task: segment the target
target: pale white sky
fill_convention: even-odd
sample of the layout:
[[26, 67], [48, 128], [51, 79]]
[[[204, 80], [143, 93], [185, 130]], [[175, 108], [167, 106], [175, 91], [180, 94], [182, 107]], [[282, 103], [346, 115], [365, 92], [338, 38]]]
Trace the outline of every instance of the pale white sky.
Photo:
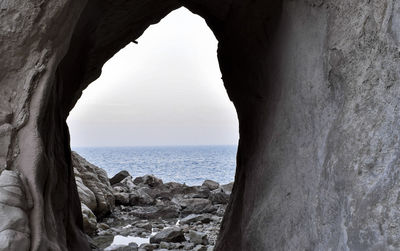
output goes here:
[[156, 145], [201, 145], [238, 144], [238, 125], [236, 113], [223, 85], [216, 55], [217, 41], [203, 19], [182, 8], [171, 13], [159, 23], [148, 28], [138, 40], [138, 44], [129, 44], [105, 64], [101, 77], [90, 85], [85, 91], [67, 120], [70, 129], [72, 146], [133, 146]]

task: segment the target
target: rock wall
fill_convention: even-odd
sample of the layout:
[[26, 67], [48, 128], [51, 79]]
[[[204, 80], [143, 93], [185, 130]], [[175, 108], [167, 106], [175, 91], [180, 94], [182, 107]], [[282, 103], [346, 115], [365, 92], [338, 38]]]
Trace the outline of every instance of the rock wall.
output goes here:
[[5, 170], [0, 175], [0, 246], [0, 250], [4, 251], [9, 250], [29, 250], [30, 246], [30, 236], [31, 232], [30, 230], [28, 214], [32, 207], [32, 201], [29, 192], [25, 190], [21, 176], [16, 172]]
[[75, 178], [78, 190], [79, 195], [81, 202], [85, 204], [97, 217], [101, 218], [110, 213], [114, 207], [115, 201], [113, 193], [113, 189], [110, 184], [106, 171], [90, 163], [81, 156], [75, 152], [72, 152], [72, 165], [74, 169]]
[[66, 118], [85, 87], [99, 76], [102, 65], [123, 46], [139, 37], [145, 29], [182, 4], [205, 19], [219, 41], [218, 57], [226, 89], [237, 110], [240, 130], [236, 177], [231, 199], [223, 223], [216, 250], [395, 250], [400, 248], [399, 223], [400, 216], [399, 199], [399, 120], [400, 2], [391, 0], [348, 1], [344, 0], [234, 0], [204, 1], [192, 0], [72, 1], [2, 0], [0, 6], [0, 170], [18, 172], [32, 198], [33, 208], [27, 211], [30, 230], [30, 250], [90, 250], [82, 230], [81, 210], [72, 167]]
[[97, 228], [97, 221], [110, 214], [114, 208], [115, 204], [115, 200], [113, 192], [113, 189], [110, 184], [106, 171], [90, 163], [76, 152], [72, 152], [72, 164], [77, 188], [82, 210], [83, 226], [85, 233], [93, 233]]

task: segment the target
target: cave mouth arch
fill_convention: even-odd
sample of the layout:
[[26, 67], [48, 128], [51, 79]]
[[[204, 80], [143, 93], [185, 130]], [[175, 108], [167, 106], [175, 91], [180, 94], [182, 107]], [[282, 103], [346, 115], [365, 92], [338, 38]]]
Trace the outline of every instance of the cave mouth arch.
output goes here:
[[[0, 53], [5, 60], [0, 65], [0, 177], [14, 176], [21, 195], [32, 196], [32, 205], [19, 205], [21, 215], [15, 215], [13, 210], [1, 215], [2, 219], [23, 222], [24, 232], [16, 231], [11, 223], [0, 234], [0, 239], [28, 250], [90, 250], [83, 232], [80, 205], [72, 171], [68, 128], [66, 122], [68, 114], [88, 84], [99, 76], [102, 65], [122, 47], [138, 38], [146, 28], [182, 5], [204, 18], [218, 40], [218, 58], [225, 86], [238, 114], [240, 136], [234, 187], [216, 246], [217, 251], [236, 250], [316, 249], [325, 250], [343, 248], [365, 250], [369, 248], [388, 249], [400, 246], [399, 231], [393, 231], [392, 224], [378, 224], [382, 222], [398, 222], [400, 211], [397, 206], [399, 153], [396, 139], [400, 136], [398, 112], [398, 36], [392, 32], [398, 28], [398, 5], [393, 1], [375, 1], [374, 5], [366, 1], [278, 0], [112, 0], [6, 1], [0, 3]], [[24, 196], [4, 196], [25, 204]]]
[[236, 113], [223, 85], [216, 55], [217, 47], [217, 40], [202, 18], [190, 12], [183, 7], [168, 14], [160, 23], [150, 26], [141, 37], [137, 39], [138, 45], [132, 42], [119, 51], [103, 65], [101, 76], [87, 87], [70, 113], [67, 120], [71, 135], [71, 146], [113, 146], [222, 145], [237, 145], [237, 128]]
[[[123, 169], [135, 177], [152, 174], [166, 182], [177, 182], [188, 185], [201, 185], [205, 179], [213, 180], [226, 185], [234, 180], [235, 157], [238, 138], [238, 129], [236, 113], [223, 85], [216, 55], [217, 41], [202, 18], [182, 7], [167, 15], [160, 23], [150, 26], [142, 36], [119, 51], [103, 66], [101, 76], [86, 88], [67, 119], [70, 133], [72, 149], [92, 163], [106, 170], [110, 178]], [[166, 153], [174, 155], [176, 159], [166, 160]], [[166, 167], [172, 168], [170, 173]], [[146, 155], [152, 156], [153, 160]]]
[[[68, 128], [65, 122], [69, 113], [81, 95], [83, 90], [100, 75], [103, 64], [128, 43], [135, 41], [147, 28], [151, 24], [156, 23], [172, 11], [182, 6], [172, 1], [163, 4], [149, 11], [154, 3], [132, 10], [133, 2], [125, 2], [120, 6], [111, 6], [106, 10], [99, 6], [93, 6], [89, 3], [83, 11], [73, 33], [68, 51], [58, 67], [56, 74], [56, 83], [52, 89], [52, 93], [57, 95], [50, 95], [45, 109], [41, 116], [43, 118], [39, 123], [42, 135], [52, 135], [48, 137], [43, 137], [43, 142], [48, 160], [55, 166], [63, 167], [62, 172], [48, 171], [58, 176], [59, 181], [68, 177], [68, 183], [55, 184], [55, 189], [49, 191], [50, 196], [56, 198], [57, 203], [68, 205], [68, 214], [71, 221], [66, 223], [67, 237], [66, 244], [69, 250], [85, 250], [85, 240], [82, 240], [81, 226], [80, 204], [72, 174], [70, 170], [71, 166], [70, 160], [66, 162], [62, 159], [53, 156], [69, 156], [71, 151], [69, 146], [70, 138]], [[45, 229], [53, 229], [55, 233], [62, 231], [62, 226], [56, 226], [51, 218], [45, 220]], [[209, 27], [217, 27], [216, 17], [205, 18]], [[35, 237], [32, 242], [34, 247], [41, 244], [43, 240]], [[62, 147], [53, 147], [56, 142], [69, 142]], [[59, 190], [71, 192], [62, 196], [56, 194]], [[64, 243], [56, 237], [48, 234], [57, 243]], [[49, 129], [46, 125], [52, 123], [56, 126]], [[35, 226], [37, 232], [41, 231], [42, 226]], [[198, 14], [206, 11], [200, 6]], [[56, 214], [63, 213], [65, 209], [52, 213]], [[212, 19], [212, 26], [208, 21]], [[69, 188], [61, 188], [65, 185]]]
[[262, 127], [275, 113], [265, 111], [274, 110], [280, 89], [274, 83], [278, 65], [266, 58], [273, 56], [274, 48], [272, 38], [277, 29], [280, 16], [281, 1], [256, 1], [244, 8], [230, 1], [181, 1], [169, 0], [165, 1], [151, 0], [143, 2], [137, 1], [100, 1], [88, 0], [88, 2], [76, 2], [64, 7], [63, 11], [56, 13], [54, 19], [63, 20], [64, 15], [68, 16], [69, 23], [58, 22], [50, 25], [61, 24], [67, 32], [62, 41], [52, 33], [47, 36], [59, 41], [61, 45], [52, 44], [54, 55], [45, 48], [41, 61], [49, 60], [49, 68], [43, 73], [39, 72], [31, 78], [33, 82], [43, 74], [45, 78], [32, 97], [31, 107], [34, 120], [25, 127], [20, 134], [26, 144], [21, 149], [22, 154], [18, 157], [24, 167], [19, 168], [28, 179], [34, 203], [30, 218], [32, 235], [31, 250], [51, 249], [58, 250], [90, 250], [86, 238], [82, 231], [82, 218], [79, 199], [72, 168], [69, 130], [66, 121], [69, 113], [87, 86], [100, 76], [102, 66], [118, 51], [129, 43], [136, 40], [150, 25], [158, 22], [173, 10], [183, 6], [204, 19], [218, 41], [217, 55], [226, 91], [236, 110], [239, 123], [239, 138], [236, 166], [235, 181], [216, 245], [216, 250], [241, 250], [251, 237], [243, 233], [249, 224], [256, 200], [264, 193], [251, 194], [257, 189], [257, 182], [262, 183], [263, 172], [262, 168], [264, 144], [268, 130]]

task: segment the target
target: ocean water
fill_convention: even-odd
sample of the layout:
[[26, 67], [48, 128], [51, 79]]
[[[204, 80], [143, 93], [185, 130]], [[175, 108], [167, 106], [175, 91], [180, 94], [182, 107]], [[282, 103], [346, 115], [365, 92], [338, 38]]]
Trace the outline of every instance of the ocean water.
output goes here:
[[160, 178], [165, 182], [174, 182], [185, 183], [188, 185], [201, 185], [205, 179], [215, 180], [221, 184], [225, 184], [233, 181], [235, 172], [237, 146], [167, 146], [149, 147], [76, 147], [72, 149], [89, 161], [99, 167], [104, 168], [110, 178], [121, 170], [126, 170], [134, 177], [152, 174]]

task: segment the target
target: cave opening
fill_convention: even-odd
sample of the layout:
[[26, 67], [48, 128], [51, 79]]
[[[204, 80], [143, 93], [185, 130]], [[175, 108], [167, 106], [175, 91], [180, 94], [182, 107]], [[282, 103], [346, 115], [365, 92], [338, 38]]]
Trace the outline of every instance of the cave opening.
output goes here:
[[[161, 231], [163, 227], [146, 229], [142, 228], [143, 232], [137, 232], [137, 220], [146, 218], [151, 225], [155, 223], [153, 217], [166, 219], [163, 226], [168, 228], [192, 213], [214, 215], [209, 227], [214, 229], [204, 244], [215, 245], [220, 223], [231, 192], [236, 166], [236, 156], [238, 137], [238, 123], [235, 109], [229, 98], [223, 85], [216, 55], [217, 47], [217, 40], [202, 18], [182, 7], [172, 12], [159, 23], [148, 28], [142, 36], [119, 51], [103, 66], [101, 76], [87, 87], [70, 113], [67, 121], [70, 133], [72, 150], [80, 154], [72, 158], [83, 214], [85, 231], [93, 236], [93, 240], [103, 248], [124, 243], [128, 244], [126, 239], [127, 231], [132, 230], [128, 235], [139, 244], [155, 231]], [[94, 170], [91, 164], [104, 169], [110, 178], [124, 170], [131, 174], [130, 180], [124, 179], [111, 183], [117, 210], [110, 215], [110, 207], [99, 208], [99, 203], [91, 202], [89, 190], [96, 190], [93, 181], [85, 180], [85, 172]], [[134, 214], [137, 219], [131, 220], [115, 220], [126, 216], [125, 207], [142, 207], [143, 212]], [[152, 174], [163, 181], [163, 187], [157, 189], [153, 187], [155, 180], [150, 184], [142, 184], [139, 180]], [[113, 228], [125, 229], [125, 236], [105, 229], [103, 225], [109, 225]], [[178, 183], [183, 185], [176, 194], [166, 196], [160, 190], [175, 191]], [[104, 236], [114, 236], [114, 241], [103, 242]], [[159, 210], [170, 210], [165, 215], [160, 215]], [[219, 183], [217, 188], [213, 182], [206, 183], [205, 179]], [[127, 193], [131, 193], [128, 199], [122, 196]], [[196, 206], [189, 210], [191, 202]], [[186, 240], [190, 242], [190, 237], [186, 236]], [[95, 200], [102, 199], [95, 195]], [[103, 199], [108, 196], [104, 192]], [[101, 182], [101, 176], [97, 180]]]

